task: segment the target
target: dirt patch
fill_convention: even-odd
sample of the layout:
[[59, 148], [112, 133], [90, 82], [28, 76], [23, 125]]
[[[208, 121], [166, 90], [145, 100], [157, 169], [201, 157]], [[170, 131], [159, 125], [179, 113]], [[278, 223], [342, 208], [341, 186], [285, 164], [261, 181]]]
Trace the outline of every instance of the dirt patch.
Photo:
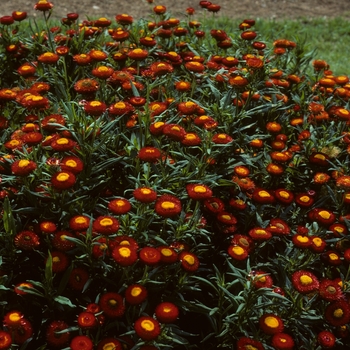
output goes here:
[[[350, 20], [350, 6], [348, 1], [332, 0], [220, 0], [211, 2], [221, 6], [221, 10], [216, 15], [224, 15], [233, 19], [256, 18], [274, 19], [285, 18], [302, 18], [319, 17], [332, 18], [341, 16]], [[67, 0], [51, 0], [54, 5], [53, 16], [60, 18], [65, 17], [67, 13], [74, 12], [79, 14], [81, 20], [89, 18], [94, 19], [105, 17], [109, 19], [114, 19], [115, 15], [119, 14], [126, 13], [132, 16], [136, 19], [143, 18], [149, 18], [152, 13], [152, 8], [156, 5], [164, 5], [173, 16], [181, 17], [189, 6], [195, 9], [195, 15], [196, 19], [204, 15], [204, 11], [199, 5], [199, 0], [170, 0], [156, 1], [151, 5], [145, 0], [81, 0], [77, 1]], [[33, 9], [37, 1], [25, 0], [17, 0], [15, 1], [2, 1], [0, 9], [0, 16], [9, 15], [14, 11], [26, 11], [29, 17], [38, 17], [43, 15]]]

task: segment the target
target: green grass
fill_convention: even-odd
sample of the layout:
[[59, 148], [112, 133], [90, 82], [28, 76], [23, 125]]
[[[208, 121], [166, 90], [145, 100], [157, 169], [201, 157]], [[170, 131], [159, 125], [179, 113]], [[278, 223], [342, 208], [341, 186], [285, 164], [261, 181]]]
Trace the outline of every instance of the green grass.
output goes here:
[[[257, 19], [255, 27], [253, 29], [257, 31], [263, 39], [271, 42], [276, 39], [284, 38], [299, 43], [304, 43], [307, 52], [315, 51], [315, 59], [321, 59], [326, 61], [335, 75], [350, 75], [350, 65], [349, 58], [347, 53], [350, 46], [350, 21], [342, 18], [326, 19], [321, 18], [313, 19], [302, 18], [298, 20], [271, 20]], [[240, 21], [226, 18], [207, 18], [202, 21], [204, 26], [209, 28], [222, 29], [229, 33], [237, 30]]]

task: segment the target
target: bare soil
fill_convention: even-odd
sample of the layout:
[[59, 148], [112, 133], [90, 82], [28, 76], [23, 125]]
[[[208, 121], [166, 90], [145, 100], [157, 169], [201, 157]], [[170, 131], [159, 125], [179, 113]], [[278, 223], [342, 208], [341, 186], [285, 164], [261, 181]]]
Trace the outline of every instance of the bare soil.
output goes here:
[[[300, 18], [327, 18], [342, 17], [350, 20], [350, 0], [234, 0], [215, 0], [210, 2], [221, 5], [221, 10], [216, 14], [217, 16], [224, 15], [233, 19], [257, 18], [274, 19], [287, 18], [291, 19]], [[173, 17], [181, 17], [185, 12], [187, 7], [193, 7], [196, 11], [194, 19], [197, 19], [204, 15], [204, 11], [199, 5], [199, 0], [167, 0], [155, 1], [151, 5], [145, 0], [58, 0], [52, 0], [54, 7], [52, 16], [59, 18], [65, 17], [67, 13], [75, 12], [79, 14], [79, 19], [96, 19], [103, 17], [110, 19], [114, 19], [115, 15], [125, 13], [134, 17], [134, 19], [145, 18], [149, 18], [152, 13], [152, 8], [156, 5], [164, 5]], [[39, 17], [43, 15], [40, 12], [33, 9], [37, 1], [33, 0], [2, 0], [0, 8], [0, 16], [9, 15], [14, 11], [26, 11], [29, 17]]]

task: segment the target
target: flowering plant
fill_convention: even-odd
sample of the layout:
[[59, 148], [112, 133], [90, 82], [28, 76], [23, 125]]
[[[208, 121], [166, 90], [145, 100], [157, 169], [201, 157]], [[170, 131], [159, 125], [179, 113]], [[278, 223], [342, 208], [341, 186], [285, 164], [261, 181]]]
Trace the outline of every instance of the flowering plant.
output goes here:
[[[69, 13], [58, 26], [52, 26], [49, 18], [55, 5], [45, 0], [39, 0], [34, 8], [43, 13], [44, 20], [24, 27], [26, 13], [18, 12], [1, 18], [0, 155], [1, 211], [0, 234], [0, 278], [1, 312], [0, 349], [216, 349], [291, 349], [344, 348], [349, 346], [349, 278], [350, 246], [348, 236], [350, 213], [349, 125], [350, 121], [350, 85], [348, 76], [333, 76], [326, 61], [315, 59], [295, 42], [282, 38], [267, 43], [255, 29], [254, 19], [244, 19], [234, 31], [206, 27], [194, 19], [195, 9], [188, 8], [184, 19], [173, 18], [162, 5], [154, 6], [149, 20], [136, 21], [127, 14], [117, 14], [114, 21], [104, 18], [79, 22], [79, 14]], [[217, 13], [221, 6], [200, 0], [202, 10]]]

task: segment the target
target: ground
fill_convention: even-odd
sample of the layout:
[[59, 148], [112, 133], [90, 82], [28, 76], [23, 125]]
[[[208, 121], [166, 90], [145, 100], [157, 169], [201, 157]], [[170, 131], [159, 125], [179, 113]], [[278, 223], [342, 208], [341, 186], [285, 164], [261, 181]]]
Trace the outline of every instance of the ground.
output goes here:
[[[350, 8], [349, 1], [339, 0], [228, 0], [216, 0], [210, 2], [220, 5], [221, 9], [218, 15], [224, 15], [235, 19], [256, 18], [274, 19], [285, 18], [301, 18], [320, 17], [329, 18], [342, 16], [350, 20]], [[165, 5], [173, 17], [177, 17], [185, 13], [186, 8], [193, 7], [196, 11], [197, 18], [205, 13], [199, 6], [199, 0], [160, 0], [150, 4], [145, 0], [52, 0], [54, 7], [53, 16], [61, 18], [66, 16], [67, 13], [74, 12], [78, 13], [81, 19], [96, 19], [102, 17], [110, 19], [114, 19], [115, 15], [125, 13], [130, 15], [137, 19], [143, 17], [149, 18], [152, 8], [156, 5]], [[34, 11], [33, 7], [37, 1], [33, 0], [14, 0], [16, 1], [3, 0], [0, 9], [0, 16], [9, 15], [14, 11], [26, 11], [30, 17], [37, 17], [42, 15], [38, 11]]]

